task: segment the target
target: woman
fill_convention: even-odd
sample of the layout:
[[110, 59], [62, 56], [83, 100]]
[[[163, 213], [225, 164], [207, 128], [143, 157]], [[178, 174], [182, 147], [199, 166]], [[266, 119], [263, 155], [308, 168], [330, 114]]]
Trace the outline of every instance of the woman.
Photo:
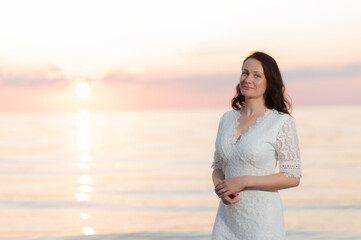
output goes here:
[[[212, 177], [216, 193], [221, 200], [219, 206], [212, 234], [212, 239], [221, 240], [230, 239], [267, 240], [276, 240], [285, 239], [285, 235], [282, 204], [277, 190], [299, 186], [301, 174], [301, 165], [297, 133], [294, 120], [289, 114], [290, 104], [284, 96], [284, 86], [280, 72], [275, 60], [267, 54], [260, 52], [255, 52], [246, 58], [243, 63], [240, 81], [236, 88], [236, 95], [232, 101], [232, 110], [225, 113], [221, 118], [218, 130], [213, 165], [213, 172]], [[274, 173], [278, 161], [280, 172]]]

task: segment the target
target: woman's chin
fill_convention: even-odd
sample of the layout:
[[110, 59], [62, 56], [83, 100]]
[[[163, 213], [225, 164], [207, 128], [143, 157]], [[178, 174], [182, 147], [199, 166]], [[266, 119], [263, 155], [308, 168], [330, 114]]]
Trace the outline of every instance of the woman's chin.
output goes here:
[[244, 97], [247, 98], [252, 98], [253, 96], [253, 94], [250, 94], [249, 91], [245, 90], [247, 91], [243, 91], [243, 89], [241, 92]]

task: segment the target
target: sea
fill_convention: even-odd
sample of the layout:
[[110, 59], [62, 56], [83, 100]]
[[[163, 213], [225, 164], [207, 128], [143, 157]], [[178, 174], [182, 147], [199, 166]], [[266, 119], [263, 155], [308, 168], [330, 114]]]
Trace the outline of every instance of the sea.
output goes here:
[[[202, 240], [211, 238], [211, 233], [219, 201], [213, 190], [211, 178], [214, 147], [219, 120], [222, 114], [230, 109], [219, 108], [215, 109], [200, 109], [112, 111], [96, 111], [84, 109], [66, 112], [0, 112], [0, 240], [21, 240], [75, 240], [140, 239], [144, 240], [159, 239], [189, 239]], [[301, 151], [303, 174], [299, 187], [279, 191], [283, 202], [287, 239], [361, 239], [361, 106], [305, 106], [295, 107], [292, 114], [296, 121]]]

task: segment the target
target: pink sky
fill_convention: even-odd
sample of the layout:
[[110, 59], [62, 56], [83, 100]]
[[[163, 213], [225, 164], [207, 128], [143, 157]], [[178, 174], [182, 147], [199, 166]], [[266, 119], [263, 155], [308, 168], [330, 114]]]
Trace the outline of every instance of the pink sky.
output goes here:
[[[9, 1], [0, 8], [0, 105], [0, 111], [74, 110], [79, 108], [102, 109], [186, 108], [211, 107], [227, 107], [234, 93], [234, 87], [238, 81], [242, 60], [253, 50], [265, 51], [276, 59], [281, 69], [289, 93], [295, 105], [361, 104], [359, 93], [361, 89], [361, 32], [354, 29], [361, 29], [360, 1], [348, 1], [347, 6], [339, 1], [279, 1], [275, 3], [264, 1], [231, 1], [226, 5], [204, 2], [137, 1], [133, 2], [111, 1], [106, 3], [82, 1], [53, 3], [39, 0], [38, 5], [26, 1], [21, 9], [15, 2]], [[76, 96], [75, 89], [80, 81], [88, 81], [93, 94], [84, 100]]]
[[[234, 87], [238, 80], [237, 74], [229, 74], [227, 75], [217, 75], [171, 78], [164, 76], [161, 80], [148, 79], [141, 76], [122, 81], [120, 77], [112, 80], [105, 80], [89, 81], [93, 93], [89, 98], [83, 99], [76, 96], [75, 91], [76, 83], [65, 79], [47, 83], [32, 84], [4, 85], [0, 87], [0, 107], [1, 111], [66, 110], [83, 108], [98, 109], [124, 109], [173, 108], [228, 107], [234, 92]], [[360, 75], [346, 77], [325, 77], [294, 79], [285, 80], [288, 93], [291, 97], [295, 106], [306, 105], [324, 105], [361, 104], [361, 98], [359, 94], [361, 87]]]

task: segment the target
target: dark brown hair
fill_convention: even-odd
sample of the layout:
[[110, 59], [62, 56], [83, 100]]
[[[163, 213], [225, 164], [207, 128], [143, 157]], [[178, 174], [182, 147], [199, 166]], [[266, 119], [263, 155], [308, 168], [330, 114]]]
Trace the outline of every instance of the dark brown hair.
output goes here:
[[[245, 63], [248, 59], [255, 59], [261, 62], [267, 83], [266, 90], [263, 97], [264, 97], [266, 107], [270, 109], [274, 109], [280, 112], [290, 114], [291, 109], [292, 109], [290, 101], [285, 95], [285, 88], [280, 71], [276, 62], [273, 58], [265, 53], [261, 52], [254, 52], [243, 61], [242, 70]], [[242, 94], [240, 90], [240, 84], [238, 83], [236, 87], [236, 94], [232, 101], [232, 108], [238, 110], [241, 108], [245, 100], [245, 98]]]

